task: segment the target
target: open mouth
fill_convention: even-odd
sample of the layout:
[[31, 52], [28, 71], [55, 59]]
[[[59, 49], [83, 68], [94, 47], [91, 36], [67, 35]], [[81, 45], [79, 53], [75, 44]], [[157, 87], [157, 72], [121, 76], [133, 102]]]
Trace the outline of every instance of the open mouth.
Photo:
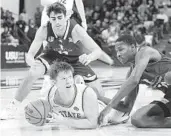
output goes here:
[[67, 85], [69, 86], [66, 86], [66, 88], [71, 88], [71, 85]]
[[57, 28], [58, 26], [58, 28], [62, 26], [60, 25], [56, 25]]

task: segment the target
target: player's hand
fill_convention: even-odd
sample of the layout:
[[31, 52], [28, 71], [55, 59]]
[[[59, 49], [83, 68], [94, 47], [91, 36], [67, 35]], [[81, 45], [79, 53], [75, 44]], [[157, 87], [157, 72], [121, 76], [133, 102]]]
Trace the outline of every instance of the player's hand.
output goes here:
[[79, 55], [79, 60], [82, 64], [87, 65], [92, 61], [92, 59], [91, 55], [84, 54], [80, 56]]
[[35, 61], [34, 56], [33, 56], [29, 54], [27, 54], [26, 57], [26, 63], [30, 66], [34, 65]]
[[107, 114], [110, 112], [111, 108], [109, 107], [105, 107], [107, 108], [104, 108], [102, 112], [100, 114], [98, 118], [98, 122], [99, 126], [102, 126], [107, 124], [108, 122], [108, 120], [106, 120]]
[[87, 31], [87, 26], [86, 22], [82, 22], [81, 24], [83, 28]]
[[49, 113], [47, 118], [46, 119], [46, 123], [52, 124], [56, 124], [60, 125], [61, 123], [62, 117], [57, 114], [52, 112], [53, 113]]

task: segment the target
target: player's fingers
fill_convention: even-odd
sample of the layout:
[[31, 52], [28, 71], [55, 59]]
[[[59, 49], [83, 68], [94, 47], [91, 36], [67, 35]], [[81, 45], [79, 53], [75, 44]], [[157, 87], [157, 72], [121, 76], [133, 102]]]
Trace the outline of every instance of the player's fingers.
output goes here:
[[84, 65], [90, 65], [88, 64], [92, 61], [88, 60], [87, 60]]
[[80, 61], [84, 66], [87, 62], [87, 58], [83, 57], [85, 58], [80, 59]]
[[103, 120], [103, 115], [102, 112], [98, 118], [98, 124], [101, 125]]

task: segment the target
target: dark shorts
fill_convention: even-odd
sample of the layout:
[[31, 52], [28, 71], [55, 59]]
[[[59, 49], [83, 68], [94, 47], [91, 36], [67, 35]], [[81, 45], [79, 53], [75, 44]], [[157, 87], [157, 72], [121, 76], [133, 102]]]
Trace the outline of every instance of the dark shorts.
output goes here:
[[65, 56], [58, 53], [43, 53], [39, 55], [36, 59], [41, 61], [42, 63], [45, 67], [45, 74], [47, 74], [47, 72], [49, 69], [51, 64], [55, 61], [64, 61], [72, 65], [74, 69], [74, 75], [80, 75], [84, 78], [85, 82], [91, 82], [96, 80], [97, 78], [97, 76], [92, 69], [88, 66], [86, 66], [79, 62], [78, 59], [72, 58], [69, 59], [69, 58]]
[[169, 90], [167, 92], [164, 96], [163, 99], [162, 99], [159, 101], [154, 101], [150, 104], [157, 104], [163, 111], [165, 117], [171, 117], [171, 86], [169, 86]]

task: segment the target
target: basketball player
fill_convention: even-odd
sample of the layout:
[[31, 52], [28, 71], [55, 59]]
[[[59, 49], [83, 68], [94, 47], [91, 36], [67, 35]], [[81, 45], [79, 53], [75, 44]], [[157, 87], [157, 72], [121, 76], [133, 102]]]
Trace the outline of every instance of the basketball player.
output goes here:
[[[103, 122], [103, 121], [105, 117], [112, 108], [119, 110], [122, 114], [119, 115], [129, 115], [130, 112], [134, 104], [137, 95], [138, 87], [139, 84], [142, 79], [145, 78], [149, 79], [149, 77], [154, 79], [155, 77], [159, 77], [160, 80], [154, 82], [158, 84], [162, 82], [163, 82], [164, 78], [167, 83], [165, 84], [170, 84], [171, 80], [171, 58], [168, 58], [155, 49], [151, 47], [145, 45], [140, 47], [136, 46], [136, 44], [135, 40], [132, 36], [128, 35], [123, 35], [118, 38], [116, 42], [115, 49], [117, 53], [117, 56], [121, 63], [125, 64], [126, 63], [130, 63], [132, 64], [129, 78], [123, 83], [120, 89], [109, 104], [108, 105], [101, 113], [100, 117], [99, 118], [99, 123]], [[142, 108], [135, 113], [132, 117], [132, 123], [134, 126], [141, 127], [171, 127], [171, 121], [169, 118], [171, 115], [171, 88], [170, 90], [169, 87], [164, 91], [165, 95], [163, 101], [156, 101]], [[125, 101], [121, 101], [124, 97]]]
[[49, 17], [48, 17], [46, 12], [48, 5], [52, 4], [56, 2], [58, 2], [64, 5], [66, 9], [66, 17], [69, 19], [73, 13], [73, 9], [72, 11], [73, 7], [75, 1], [76, 7], [81, 18], [81, 25], [86, 31], [87, 29], [87, 25], [85, 16], [84, 7], [82, 0], [41, 0], [41, 5], [44, 6], [43, 13], [42, 11], [41, 25], [45, 25], [49, 20]]
[[98, 108], [98, 101], [97, 96], [93, 89], [84, 84], [75, 84], [74, 82], [73, 73], [74, 75], [74, 70], [72, 66], [67, 63], [63, 62], [54, 62], [56, 63], [52, 64], [49, 72], [51, 80], [55, 81], [54, 82], [54, 85], [50, 90], [48, 94], [48, 100], [52, 108], [53, 122], [53, 123], [63, 125], [69, 126], [70, 127], [83, 129], [84, 128], [88, 129], [89, 128], [95, 128], [98, 126], [97, 121], [99, 113]]
[[[56, 2], [58, 2], [64, 5], [66, 9], [66, 19], [68, 19], [72, 16], [73, 12], [73, 6], [75, 1], [75, 3], [76, 7], [81, 18], [81, 25], [86, 31], [87, 29], [86, 19], [85, 17], [84, 6], [82, 0], [41, 0], [41, 3], [44, 7], [44, 9], [42, 13], [41, 25], [46, 25], [49, 20], [49, 18], [46, 11], [48, 6], [48, 5], [52, 4]], [[48, 85], [46, 84], [50, 84], [49, 76], [45, 75], [44, 78], [43, 85], [41, 91], [43, 97], [46, 97], [46, 90], [48, 90]], [[103, 56], [101, 60], [106, 62], [105, 59], [110, 60], [106, 63], [110, 62], [110, 65], [113, 64], [113, 61], [104, 51], [102, 55]], [[43, 43], [43, 47], [46, 46], [46, 42], [44, 41]]]
[[[97, 76], [88, 65], [91, 62], [99, 58], [103, 52], [99, 47], [86, 32], [84, 29], [73, 20], [68, 20], [66, 17], [66, 11], [65, 6], [57, 2], [48, 7], [47, 11], [48, 17], [49, 15], [50, 21], [46, 25], [39, 28], [28, 52], [27, 58], [27, 62], [31, 67], [26, 77], [23, 82], [20, 86], [16, 93], [15, 99], [11, 103], [9, 107], [0, 115], [0, 118], [3, 119], [14, 118], [14, 115], [11, 113], [15, 113], [14, 111], [19, 103], [23, 101], [30, 91], [34, 81], [46, 74], [51, 64], [56, 60], [61, 61], [65, 61], [71, 64], [74, 68], [75, 72], [74, 74], [83, 76], [84, 80], [94, 89], [96, 89], [96, 93], [99, 95], [103, 95], [103, 91], [100, 84], [97, 80]], [[43, 41], [47, 40], [48, 45], [42, 54], [38, 58], [34, 58], [36, 53], [37, 53], [41, 46]], [[83, 47], [89, 51], [87, 54], [83, 52]]]

